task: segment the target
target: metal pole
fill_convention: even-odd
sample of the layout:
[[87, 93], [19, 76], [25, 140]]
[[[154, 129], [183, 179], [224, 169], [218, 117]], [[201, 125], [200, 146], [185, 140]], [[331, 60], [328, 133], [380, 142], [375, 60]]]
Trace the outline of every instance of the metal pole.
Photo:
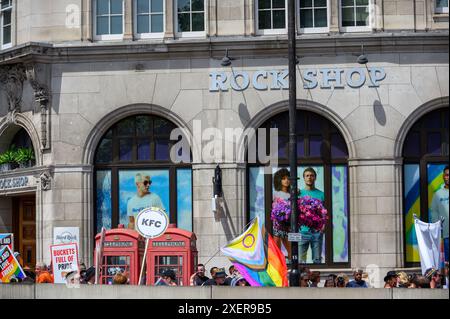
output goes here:
[[139, 279], [138, 285], [140, 286], [141, 284], [142, 279], [143, 275], [144, 267], [146, 264], [147, 253], [149, 242], [149, 238], [146, 238], [146, 241], [144, 254], [142, 262], [140, 274]]
[[[297, 193], [298, 186], [297, 179], [297, 146], [296, 109], [297, 105], [296, 82], [296, 27], [295, 0], [288, 0], [288, 31], [289, 78], [289, 155], [291, 187], [291, 233], [297, 233], [298, 216], [297, 201], [298, 198]], [[293, 241], [291, 244], [291, 271], [289, 277], [290, 286], [299, 286], [298, 255], [298, 242]]]

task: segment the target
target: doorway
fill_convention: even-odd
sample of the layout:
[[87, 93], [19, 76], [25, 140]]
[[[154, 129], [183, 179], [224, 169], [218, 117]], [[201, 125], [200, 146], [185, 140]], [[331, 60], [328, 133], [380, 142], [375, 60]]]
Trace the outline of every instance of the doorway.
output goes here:
[[16, 251], [20, 252], [22, 260], [22, 265], [34, 269], [36, 262], [36, 200], [35, 196], [25, 196], [23, 197], [17, 197], [13, 199], [13, 219], [14, 239], [15, 241], [14, 246]]

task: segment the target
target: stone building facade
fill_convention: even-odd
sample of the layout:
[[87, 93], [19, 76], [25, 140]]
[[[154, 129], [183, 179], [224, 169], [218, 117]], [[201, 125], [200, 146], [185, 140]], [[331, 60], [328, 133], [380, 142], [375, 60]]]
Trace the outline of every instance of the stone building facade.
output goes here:
[[[131, 163], [120, 164], [121, 149], [107, 166], [96, 160], [99, 148], [111, 128], [124, 119], [143, 115], [164, 119], [192, 134], [197, 119], [203, 128], [218, 128], [224, 137], [226, 128], [239, 129], [258, 128], [287, 110], [288, 90], [283, 85], [283, 72], [287, 67], [287, 34], [284, 27], [273, 27], [277, 23], [274, 4], [270, 7], [272, 27], [264, 27], [261, 0], [183, 1], [192, 7], [177, 10], [178, 1], [163, 0], [162, 20], [149, 11], [150, 19], [163, 22], [160, 26], [149, 25], [161, 31], [139, 33], [137, 1], [119, 0], [121, 6], [114, 16], [114, 0], [108, 4], [109, 31], [99, 34], [102, 25], [100, 4], [93, 0], [13, 0], [4, 6], [11, 9], [11, 27], [7, 29], [6, 10], [2, 11], [2, 31], [10, 32], [11, 41], [0, 48], [0, 152], [6, 151], [22, 128], [30, 138], [36, 158], [32, 166], [0, 172], [0, 197], [0, 232], [14, 232], [17, 244], [26, 256], [28, 248], [35, 261], [49, 261], [54, 227], [73, 226], [80, 228], [80, 251], [82, 260], [92, 265], [95, 234], [99, 225], [98, 172], [111, 170], [120, 179], [120, 169], [170, 170], [172, 166], [146, 160], [136, 166]], [[346, 173], [345, 224], [342, 245], [346, 246], [345, 256], [340, 261], [330, 253], [319, 269], [335, 272], [376, 265], [380, 271], [418, 266], [407, 253], [408, 230], [405, 193], [406, 176], [404, 147], [409, 133], [416, 123], [432, 112], [448, 114], [449, 78], [448, 55], [448, 6], [436, 0], [404, 1], [370, 0], [362, 10], [367, 14], [352, 27], [342, 1], [324, 1], [314, 14], [326, 13], [326, 19], [311, 20], [326, 27], [317, 28], [301, 20], [298, 30], [298, 110], [306, 118], [317, 116], [345, 141], [344, 156], [336, 163], [314, 158], [311, 143], [299, 165], [315, 165], [324, 170], [323, 183], [331, 211], [333, 207], [333, 165], [344, 166]], [[186, 222], [172, 205], [179, 198], [167, 195], [172, 208], [171, 222], [182, 224], [196, 234], [200, 262], [208, 263], [207, 267], [228, 265], [228, 259], [220, 253], [219, 248], [242, 232], [253, 215], [258, 214], [254, 200], [258, 195], [250, 164], [245, 160], [245, 148], [238, 148], [242, 152], [231, 159], [219, 156], [213, 164], [198, 161], [182, 167], [190, 171], [192, 192], [181, 195], [191, 199], [192, 208]], [[223, 196], [218, 213], [211, 210], [214, 171], [218, 163], [222, 170]], [[120, 181], [115, 180], [111, 197], [112, 227], [122, 222]], [[429, 163], [448, 164], [448, 128], [443, 127], [440, 152]], [[191, 18], [190, 29], [180, 30], [180, 17], [184, 14]], [[35, 207], [35, 224], [23, 217], [30, 205]], [[264, 179], [263, 202], [271, 195], [270, 179]], [[356, 62], [362, 47], [369, 60], [365, 67]], [[220, 137], [221, 145], [237, 147], [241, 142]], [[326, 251], [339, 250], [336, 238], [326, 244]], [[220, 65], [227, 49], [232, 60], [230, 66]], [[176, 177], [169, 173], [171, 193], [175, 187]], [[119, 17], [119, 24], [115, 26], [113, 16]], [[298, 7], [299, 16], [308, 17]], [[334, 142], [325, 138], [323, 145]], [[262, 214], [269, 209], [266, 202]]]

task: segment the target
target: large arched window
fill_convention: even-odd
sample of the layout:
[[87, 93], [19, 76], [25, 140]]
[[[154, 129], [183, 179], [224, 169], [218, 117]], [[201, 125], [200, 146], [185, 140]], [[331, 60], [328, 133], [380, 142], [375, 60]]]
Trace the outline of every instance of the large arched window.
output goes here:
[[432, 200], [435, 192], [443, 186], [443, 171], [449, 160], [449, 111], [447, 107], [430, 112], [417, 121], [408, 133], [403, 146], [404, 168], [404, 211], [405, 245], [406, 261], [409, 266], [420, 262], [416, 236], [414, 228], [414, 214], [424, 221], [429, 221], [429, 216]]
[[103, 137], [98, 145], [95, 158], [96, 202], [95, 226], [97, 233], [104, 227], [108, 229], [115, 228], [120, 224], [129, 225], [129, 217], [137, 214], [139, 210], [150, 206], [161, 206], [168, 214], [171, 223], [178, 224], [176, 227], [192, 231], [192, 171], [190, 165], [180, 164], [174, 164], [170, 158], [170, 149], [176, 141], [170, 141], [170, 132], [177, 127], [169, 121], [160, 117], [147, 115], [140, 115], [127, 118], [114, 125]]
[[[302, 177], [304, 169], [311, 166], [317, 173], [316, 187], [325, 193], [325, 205], [330, 213], [330, 217], [327, 227], [322, 252], [322, 262], [324, 267], [344, 267], [350, 264], [349, 243], [349, 218], [348, 181], [348, 150], [344, 139], [336, 127], [328, 120], [312, 112], [298, 110], [297, 115], [298, 145], [298, 173], [300, 189], [304, 189], [304, 182]], [[268, 231], [272, 231], [272, 224], [270, 216], [273, 194], [273, 175], [264, 173], [263, 164], [249, 164], [248, 175], [248, 219], [250, 220], [257, 216], [265, 219]], [[283, 112], [263, 123], [262, 128], [278, 128], [279, 142], [279, 167], [272, 170], [274, 174], [281, 167], [288, 168], [289, 142], [289, 118], [287, 112]], [[308, 254], [308, 263], [312, 262], [310, 248]], [[271, 134], [267, 133], [267, 144]]]

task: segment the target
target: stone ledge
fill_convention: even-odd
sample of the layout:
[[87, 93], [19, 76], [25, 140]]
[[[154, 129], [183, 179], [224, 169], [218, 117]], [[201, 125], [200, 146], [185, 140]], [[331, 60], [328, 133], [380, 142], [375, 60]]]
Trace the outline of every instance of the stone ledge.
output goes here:
[[168, 287], [124, 286], [80, 286], [80, 288], [69, 288], [64, 285], [52, 285], [48, 284], [34, 285], [17, 285], [0, 284], [0, 299], [118, 299], [237, 299], [449, 299], [448, 290], [414, 289], [343, 289], [339, 290], [331, 288], [278, 288], [256, 287]]

